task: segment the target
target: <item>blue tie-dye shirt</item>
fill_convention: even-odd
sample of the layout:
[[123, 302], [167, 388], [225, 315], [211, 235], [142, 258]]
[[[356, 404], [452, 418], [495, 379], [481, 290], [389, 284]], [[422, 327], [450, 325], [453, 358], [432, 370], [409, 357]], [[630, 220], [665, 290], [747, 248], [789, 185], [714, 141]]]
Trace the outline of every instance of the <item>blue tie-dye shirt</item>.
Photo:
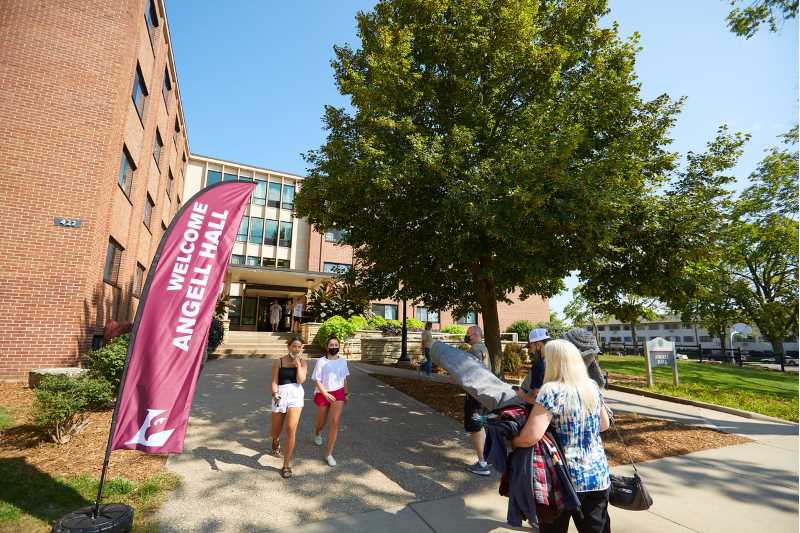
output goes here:
[[594, 381], [592, 385], [598, 396], [597, 406], [591, 414], [586, 415], [579, 400], [572, 402], [567, 401], [568, 396], [578, 395], [574, 387], [557, 382], [549, 382], [542, 385], [536, 401], [553, 415], [552, 425], [564, 450], [569, 471], [578, 492], [594, 491], [607, 489], [610, 485], [609, 468], [600, 433], [600, 411], [602, 403], [602, 396]]

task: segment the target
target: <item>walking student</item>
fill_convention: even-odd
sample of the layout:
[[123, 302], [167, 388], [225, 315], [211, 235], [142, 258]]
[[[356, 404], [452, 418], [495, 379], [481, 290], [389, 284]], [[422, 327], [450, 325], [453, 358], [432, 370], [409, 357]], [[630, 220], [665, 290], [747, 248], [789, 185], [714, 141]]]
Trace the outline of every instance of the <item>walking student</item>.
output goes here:
[[272, 329], [271, 331], [275, 332], [278, 331], [281, 315], [283, 310], [277, 300], [270, 305], [269, 310], [270, 318], [270, 322]]
[[328, 465], [332, 467], [337, 464], [332, 454], [336, 442], [341, 414], [349, 395], [347, 387], [347, 377], [349, 373], [346, 359], [339, 356], [340, 342], [335, 336], [331, 336], [327, 341], [325, 356], [320, 358], [317, 362], [312, 377], [316, 384], [317, 391], [314, 397], [314, 401], [317, 407], [317, 411], [314, 438], [314, 443], [320, 447], [323, 443], [321, 434], [327, 422], [328, 427], [327, 444], [325, 450], [325, 459]]
[[425, 328], [421, 334], [421, 339], [422, 351], [424, 359], [419, 368], [424, 371], [429, 378], [431, 377], [432, 371], [431, 349], [433, 344], [432, 327], [432, 323], [428, 320], [425, 324]]
[[281, 457], [280, 442], [280, 436], [283, 428], [285, 439], [283, 453], [283, 467], [280, 474], [284, 478], [292, 477], [291, 461], [294, 451], [296, 439], [296, 433], [304, 400], [304, 391], [303, 387], [307, 374], [307, 362], [302, 355], [303, 341], [298, 337], [293, 337], [287, 342], [288, 354], [277, 359], [273, 363], [271, 388], [272, 392], [272, 413], [271, 422], [272, 454], [277, 457]]
[[[469, 435], [478, 460], [467, 469], [475, 475], [487, 476], [492, 472], [484, 458], [485, 432], [480, 422], [473, 419], [473, 415], [482, 413], [482, 405], [470, 395], [466, 394], [464, 406], [464, 429]], [[479, 361], [484, 367], [489, 368], [490, 363], [489, 352], [482, 340], [483, 332], [478, 326], [470, 326], [464, 339], [471, 347], [468, 353]]]
[[[543, 349], [546, 361], [544, 382], [537, 397], [532, 413], [519, 435], [512, 440], [514, 447], [521, 448], [533, 446], [540, 440], [552, 423], [555, 435], [564, 449], [565, 460], [581, 504], [582, 517], [572, 517], [578, 533], [610, 533], [610, 518], [608, 514], [610, 475], [608, 463], [600, 433], [609, 428], [610, 422], [599, 387], [589, 376], [581, 354], [577, 347], [567, 340], [560, 339], [548, 342]], [[549, 523], [540, 523], [540, 533], [567, 533], [571, 516], [565, 511]]]

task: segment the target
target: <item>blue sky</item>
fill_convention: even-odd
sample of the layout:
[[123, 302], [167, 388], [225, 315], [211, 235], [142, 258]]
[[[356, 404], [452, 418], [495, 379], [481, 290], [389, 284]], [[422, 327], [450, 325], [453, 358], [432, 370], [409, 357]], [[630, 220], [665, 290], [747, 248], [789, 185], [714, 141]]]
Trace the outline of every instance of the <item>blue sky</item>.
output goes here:
[[[334, 44], [357, 43], [354, 16], [359, 9], [370, 9], [374, 2], [310, 0], [299, 2], [244, 0], [222, 3], [191, 0], [166, 0], [167, 10], [191, 150], [197, 153], [304, 175], [306, 167], [300, 154], [320, 145], [324, 139], [320, 118], [324, 104], [343, 105], [347, 102], [336, 90], [329, 64]], [[741, 185], [769, 147], [798, 120], [798, 36], [796, 19], [786, 23], [778, 35], [763, 30], [747, 41], [728, 32], [724, 19], [730, 6], [727, 0], [672, 0], [668, 2], [643, 2], [639, 0], [611, 0], [608, 21], [616, 20], [624, 37], [638, 30], [642, 49], [636, 66], [645, 99], [665, 92], [674, 98], [688, 97], [673, 133], [675, 151], [701, 151], [721, 123], [753, 135], [735, 172]], [[571, 297], [568, 292], [551, 299], [551, 309], [560, 312]]]

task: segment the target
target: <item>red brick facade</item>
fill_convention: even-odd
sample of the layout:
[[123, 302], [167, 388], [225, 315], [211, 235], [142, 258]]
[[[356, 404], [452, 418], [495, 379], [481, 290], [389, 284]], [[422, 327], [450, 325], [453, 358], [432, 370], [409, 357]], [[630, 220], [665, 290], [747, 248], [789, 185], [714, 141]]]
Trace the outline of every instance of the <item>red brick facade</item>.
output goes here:
[[[515, 320], [527, 320], [533, 323], [549, 320], [549, 308], [546, 300], [536, 296], [521, 301], [515, 293], [512, 297], [512, 304], [499, 304], [498, 310], [501, 332]], [[310, 234], [308, 270], [314, 272], [323, 272], [325, 262], [347, 264], [352, 264], [353, 255], [351, 246], [345, 246], [326, 241], [323, 235], [312, 229]], [[434, 330], [456, 322], [456, 318], [448, 311], [441, 311], [440, 316], [440, 323], [434, 325]], [[376, 300], [372, 303], [381, 303], [397, 305], [398, 319], [402, 316], [402, 302], [387, 300]], [[407, 306], [407, 317], [415, 318], [416, 305], [409, 302]], [[478, 315], [478, 324], [482, 325], [482, 319]]]
[[[144, 13], [150, 3], [143, 0], [44, 2], [6, 0], [0, 13], [0, 219], [0, 380], [23, 380], [31, 367], [74, 366], [108, 319], [131, 320], [137, 303], [134, 284], [137, 263], [147, 268], [160, 238], [162, 222], [166, 226], [178, 208], [188, 148], [162, 2], [154, 2], [159, 23], [150, 39]], [[104, 263], [110, 236], [123, 247], [116, 287], [103, 282]], [[124, 144], [136, 165], [129, 197], [117, 183]], [[141, 121], [131, 98], [138, 63], [148, 92]], [[158, 166], [151, 152], [157, 127], [164, 142]], [[61, 227], [53, 224], [56, 217], [80, 219], [80, 227]], [[149, 230], [143, 222], [148, 194], [154, 203]], [[172, 86], [164, 101], [162, 86], [167, 65]], [[173, 177], [170, 196], [167, 192], [170, 172]], [[175, 135], [177, 119], [180, 133]]]

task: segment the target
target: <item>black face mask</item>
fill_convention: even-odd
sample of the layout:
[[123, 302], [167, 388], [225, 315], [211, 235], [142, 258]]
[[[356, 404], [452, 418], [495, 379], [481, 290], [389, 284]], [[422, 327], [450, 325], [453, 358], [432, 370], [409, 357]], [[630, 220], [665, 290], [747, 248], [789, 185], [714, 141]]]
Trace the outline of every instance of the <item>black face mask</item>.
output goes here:
[[468, 335], [465, 335], [464, 340], [465, 343], [469, 343], [470, 341], [470, 335], [466, 334]]
[[339, 347], [334, 347], [336, 348], [330, 348], [328, 349], [328, 353], [331, 355], [337, 355], [340, 349]]

